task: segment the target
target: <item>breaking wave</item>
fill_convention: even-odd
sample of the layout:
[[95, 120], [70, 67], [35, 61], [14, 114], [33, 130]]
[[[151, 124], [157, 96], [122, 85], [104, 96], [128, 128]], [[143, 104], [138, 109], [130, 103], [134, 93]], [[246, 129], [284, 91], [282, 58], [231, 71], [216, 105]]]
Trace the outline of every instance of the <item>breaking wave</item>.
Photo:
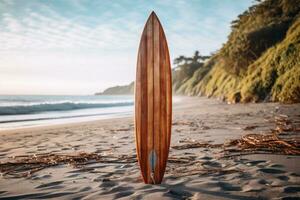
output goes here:
[[125, 102], [101, 103], [81, 103], [69, 102], [49, 103], [45, 103], [26, 105], [3, 106], [0, 106], [0, 115], [10, 115], [25, 114], [29, 114], [45, 112], [58, 111], [68, 111], [80, 109], [99, 108], [116, 107], [125, 106], [129, 106], [133, 105], [133, 101], [127, 101]]

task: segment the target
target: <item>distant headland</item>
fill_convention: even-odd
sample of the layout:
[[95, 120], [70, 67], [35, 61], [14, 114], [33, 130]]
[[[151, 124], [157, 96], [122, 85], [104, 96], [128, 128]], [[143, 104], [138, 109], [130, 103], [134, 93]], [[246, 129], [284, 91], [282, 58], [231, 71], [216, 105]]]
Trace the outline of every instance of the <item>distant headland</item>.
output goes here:
[[129, 95], [134, 93], [134, 82], [131, 82], [131, 83], [127, 85], [117, 86], [111, 87], [106, 89], [102, 92], [95, 93], [95, 95]]

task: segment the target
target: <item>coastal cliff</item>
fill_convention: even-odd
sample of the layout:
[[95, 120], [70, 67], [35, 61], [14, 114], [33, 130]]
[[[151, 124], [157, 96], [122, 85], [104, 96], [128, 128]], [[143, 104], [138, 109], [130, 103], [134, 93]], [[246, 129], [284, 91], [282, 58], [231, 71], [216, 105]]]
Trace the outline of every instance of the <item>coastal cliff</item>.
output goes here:
[[[173, 90], [174, 94], [180, 95], [216, 97], [232, 103], [241, 102], [248, 102], [271, 101], [287, 103], [296, 103], [300, 101], [300, 0], [291, 1], [289, 0], [266, 0], [250, 7], [235, 20], [231, 24], [231, 32], [226, 43], [215, 53], [209, 56], [201, 56], [197, 50], [192, 57], [180, 56], [174, 59], [174, 67], [172, 71]], [[133, 81], [130, 85], [124, 86], [118, 86], [106, 89], [102, 94], [133, 94]]]
[[[268, 0], [251, 7], [242, 14], [238, 16], [238, 19], [232, 22], [232, 31], [223, 47], [202, 66], [199, 62], [198, 69], [193, 72], [191, 77], [186, 71], [188, 64], [182, 64], [177, 66], [177, 70], [173, 72], [173, 89], [176, 94], [187, 95], [205, 95], [209, 97], [214, 96], [233, 103], [238, 102], [276, 101], [288, 103], [300, 102], [300, 14], [300, 1], [276, 0]], [[186, 74], [186, 77], [177, 80], [178, 74]]]

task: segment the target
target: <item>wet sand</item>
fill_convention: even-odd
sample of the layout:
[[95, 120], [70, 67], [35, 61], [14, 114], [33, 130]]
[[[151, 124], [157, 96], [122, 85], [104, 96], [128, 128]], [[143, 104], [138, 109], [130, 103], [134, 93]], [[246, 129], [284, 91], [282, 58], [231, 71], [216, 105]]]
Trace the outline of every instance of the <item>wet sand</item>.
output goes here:
[[[161, 185], [145, 185], [140, 176], [138, 164], [134, 161], [126, 163], [109, 163], [93, 162], [80, 168], [65, 164], [47, 168], [26, 177], [16, 178], [2, 174], [0, 178], [0, 198], [7, 199], [44, 199], [48, 198], [61, 199], [196, 199], [295, 199], [300, 198], [300, 156], [278, 155], [271, 155], [265, 154], [229, 157], [220, 156], [223, 149], [213, 148], [191, 148], [179, 150], [171, 148], [191, 141], [203, 141], [213, 144], [223, 143], [231, 139], [235, 139], [249, 133], [264, 133], [275, 127], [274, 116], [284, 114], [291, 118], [299, 121], [300, 104], [282, 105], [276, 103], [242, 104], [229, 105], [221, 101], [204, 98], [191, 98], [185, 97], [174, 105], [173, 121], [170, 156], [164, 180]], [[84, 152], [115, 156], [122, 155], [135, 155], [134, 126], [132, 117], [71, 124], [58, 125], [12, 130], [0, 132], [0, 162], [2, 163], [13, 160], [13, 156], [41, 154], [46, 153], [69, 154]]]

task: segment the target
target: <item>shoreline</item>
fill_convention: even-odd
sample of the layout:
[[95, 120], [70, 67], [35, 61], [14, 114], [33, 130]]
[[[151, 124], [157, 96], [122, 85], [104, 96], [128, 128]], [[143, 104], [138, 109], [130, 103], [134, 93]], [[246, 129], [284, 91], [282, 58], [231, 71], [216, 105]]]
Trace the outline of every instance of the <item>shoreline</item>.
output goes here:
[[[53, 126], [66, 124], [70, 124], [83, 123], [92, 121], [105, 120], [119, 118], [129, 117], [133, 114], [125, 112], [123, 113], [112, 114], [108, 114], [106, 115], [101, 113], [99, 114], [92, 114], [85, 116], [80, 116], [64, 117], [54, 118], [34, 119], [22, 120], [18, 121], [6, 122], [0, 123], [1, 126], [2, 124], [2, 128], [0, 125], [0, 132], [10, 130], [24, 129], [28, 128], [39, 127], [48, 126], [46, 127]], [[19, 124], [14, 126], [10, 124]]]
[[35, 133], [31, 131], [40, 131], [57, 129], [64, 128], [72, 128], [79, 127], [83, 125], [87, 125], [97, 123], [104, 123], [107, 121], [123, 119], [128, 119], [128, 120], [132, 117], [125, 116], [123, 117], [119, 117], [104, 119], [99, 119], [87, 121], [75, 122], [68, 122], [59, 124], [55, 124], [45, 125], [44, 124], [40, 125], [36, 125], [28, 127], [21, 127], [10, 129], [0, 130], [0, 136], [3, 134], [12, 134], [16, 133], [20, 134], [28, 132]]
[[[77, 119], [77, 117], [69, 118], [70, 122], [59, 122], [55, 123], [51, 122], [47, 124], [45, 123], [41, 124], [29, 125], [30, 126], [17, 127], [2, 129], [0, 127], [0, 135], [4, 133], [8, 132], [12, 133], [25, 130], [31, 130], [31, 129], [35, 130], [40, 129], [57, 128], [73, 126], [80, 126], [81, 124], [97, 122], [105, 121], [110, 120], [115, 120], [125, 118], [134, 118], [134, 105], [132, 108], [132, 113], [123, 114], [121, 113], [118, 115], [114, 115], [107, 116], [104, 118], [98, 118], [102, 116], [101, 114], [94, 117], [100, 119], [93, 119], [94, 116], [87, 116], [91, 119], [82, 119], [85, 117], [79, 117], [80, 119], [79, 120], [73, 120]], [[199, 97], [191, 97], [177, 96], [175, 97], [177, 100], [173, 100], [173, 106], [175, 111], [179, 105], [180, 108], [180, 100], [177, 99], [192, 99], [197, 98]], [[46, 122], [49, 119], [45, 119]], [[45, 120], [40, 120], [43, 121]]]

